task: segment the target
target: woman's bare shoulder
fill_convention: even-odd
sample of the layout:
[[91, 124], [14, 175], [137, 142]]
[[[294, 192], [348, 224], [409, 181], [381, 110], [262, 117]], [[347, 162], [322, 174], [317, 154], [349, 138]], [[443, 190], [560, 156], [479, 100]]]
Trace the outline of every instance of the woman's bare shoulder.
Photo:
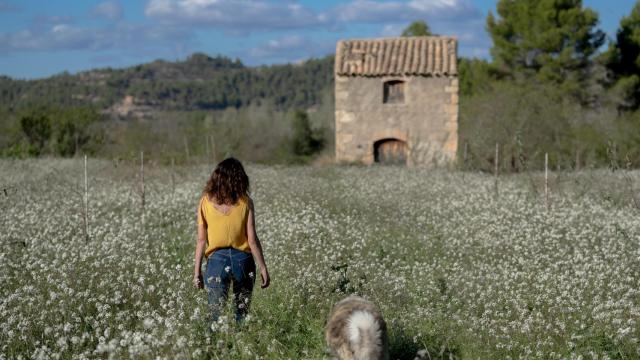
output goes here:
[[244, 199], [246, 203], [248, 208], [252, 210], [253, 210], [254, 204], [253, 200], [250, 196], [246, 195]]

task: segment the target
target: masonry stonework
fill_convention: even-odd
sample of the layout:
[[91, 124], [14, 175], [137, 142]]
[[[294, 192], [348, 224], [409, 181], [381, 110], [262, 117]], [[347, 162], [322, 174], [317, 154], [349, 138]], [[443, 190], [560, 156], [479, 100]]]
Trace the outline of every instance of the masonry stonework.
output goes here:
[[[376, 145], [388, 140], [403, 145], [394, 148], [394, 152], [403, 152], [401, 160], [408, 165], [447, 165], [455, 161], [458, 138], [458, 83], [456, 63], [456, 43], [454, 38], [432, 37], [364, 40], [339, 42], [336, 57], [335, 98], [336, 161], [341, 162], [372, 164], [378, 160]], [[402, 82], [402, 102], [385, 102], [385, 84], [389, 82], [395, 83]]]

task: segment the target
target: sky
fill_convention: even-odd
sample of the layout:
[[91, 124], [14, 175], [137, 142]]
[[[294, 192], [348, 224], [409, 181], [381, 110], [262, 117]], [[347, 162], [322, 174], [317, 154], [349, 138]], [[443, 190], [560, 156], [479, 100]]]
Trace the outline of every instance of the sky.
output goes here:
[[[91, 69], [108, 67], [119, 68], [161, 59], [172, 61], [185, 59], [188, 55], [197, 52], [238, 58], [248, 65], [274, 64], [300, 61], [333, 53], [338, 39], [398, 36], [411, 21], [425, 20], [436, 34], [458, 36], [460, 56], [490, 58], [491, 41], [485, 30], [486, 15], [495, 11], [497, 0], [348, 0], [344, 1], [330, 0], [313, 1], [305, 0], [88, 0], [0, 0], [0, 75], [28, 79], [47, 77], [65, 71], [72, 73]], [[584, 0], [583, 4], [599, 13], [601, 27], [610, 37], [614, 36], [621, 18], [629, 14], [636, 0]]]

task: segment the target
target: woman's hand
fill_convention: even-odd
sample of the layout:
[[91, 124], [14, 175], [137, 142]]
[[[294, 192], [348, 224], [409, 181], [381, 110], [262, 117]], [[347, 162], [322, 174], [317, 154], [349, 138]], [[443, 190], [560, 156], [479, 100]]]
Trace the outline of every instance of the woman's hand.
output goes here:
[[267, 267], [261, 267], [260, 270], [262, 280], [261, 287], [262, 289], [267, 288], [270, 284], [270, 277], [267, 269], [265, 268]]
[[193, 286], [197, 289], [202, 289], [204, 286], [202, 276], [200, 273], [194, 273], [193, 280]]

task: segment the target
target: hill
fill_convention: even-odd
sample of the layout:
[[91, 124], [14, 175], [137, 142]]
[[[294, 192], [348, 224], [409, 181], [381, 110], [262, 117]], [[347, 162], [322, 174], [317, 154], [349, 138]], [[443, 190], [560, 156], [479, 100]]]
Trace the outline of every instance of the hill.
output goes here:
[[333, 56], [309, 60], [299, 64], [247, 67], [240, 61], [221, 56], [212, 57], [202, 53], [195, 53], [183, 61], [172, 62], [161, 60], [122, 69], [103, 68], [74, 74], [64, 73], [43, 79], [33, 80], [17, 80], [5, 76], [0, 78], [0, 106], [12, 109], [19, 109], [36, 105], [55, 106], [95, 106], [102, 109], [112, 109], [126, 99], [138, 106], [151, 107], [158, 110], [208, 110], [243, 107], [268, 101], [281, 110], [297, 107], [308, 107], [320, 102], [322, 91], [333, 83]]

